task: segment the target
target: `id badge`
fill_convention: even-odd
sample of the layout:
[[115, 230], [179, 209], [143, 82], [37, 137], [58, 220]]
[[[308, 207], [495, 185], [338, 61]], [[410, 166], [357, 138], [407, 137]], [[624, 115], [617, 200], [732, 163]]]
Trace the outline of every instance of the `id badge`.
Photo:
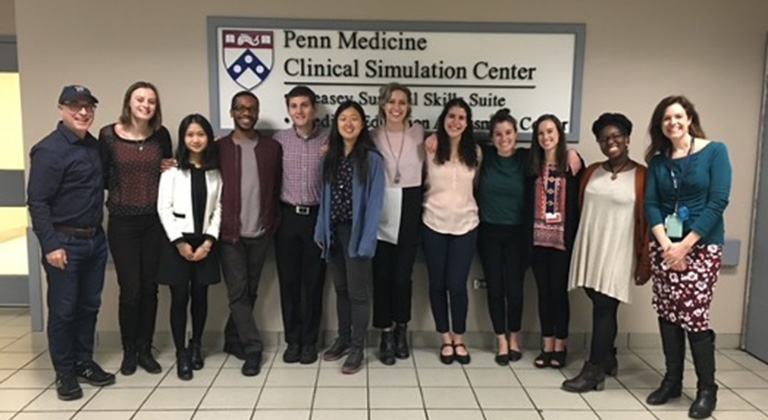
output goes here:
[[549, 212], [545, 214], [545, 222], [548, 223], [559, 223], [562, 221], [562, 217], [560, 212], [549, 213]]
[[665, 227], [667, 236], [671, 239], [681, 239], [683, 235], [683, 221], [678, 217], [676, 213], [674, 213], [667, 216], [665, 220]]

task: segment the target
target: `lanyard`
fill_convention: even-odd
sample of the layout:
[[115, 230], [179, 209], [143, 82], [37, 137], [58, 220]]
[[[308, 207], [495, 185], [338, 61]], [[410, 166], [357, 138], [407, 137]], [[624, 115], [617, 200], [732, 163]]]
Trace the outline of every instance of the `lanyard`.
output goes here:
[[[682, 166], [682, 168], [680, 172], [679, 179], [674, 170], [671, 163], [669, 167], [670, 175], [672, 179], [673, 187], [675, 190], [675, 201], [674, 212], [677, 213], [679, 204], [680, 194], [682, 187], [683, 180], [688, 169], [690, 165], [690, 162], [686, 162], [686, 164]], [[690, 157], [694, 148], [695, 140], [692, 136], [688, 152], [685, 158]]]

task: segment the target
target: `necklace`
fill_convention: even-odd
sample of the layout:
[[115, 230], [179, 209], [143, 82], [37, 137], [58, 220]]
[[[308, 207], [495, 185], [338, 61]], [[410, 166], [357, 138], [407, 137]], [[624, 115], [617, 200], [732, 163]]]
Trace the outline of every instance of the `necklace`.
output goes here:
[[617, 179], [619, 173], [628, 165], [631, 160], [627, 159], [628, 160], [617, 169], [619, 170], [614, 170], [613, 166], [609, 159], [608, 163], [607, 161], [610, 170], [612, 174], [610, 179], [613, 181]]
[[[396, 169], [393, 182], [398, 185], [401, 179], [401, 175], [399, 167], [401, 157], [403, 152], [405, 132], [405, 128], [403, 128], [401, 139], [401, 143], [398, 154], [396, 157], [395, 166]], [[388, 135], [388, 131], [385, 126], [383, 128], [389, 149], [389, 150], [394, 158], [394, 151], [390, 139]]]

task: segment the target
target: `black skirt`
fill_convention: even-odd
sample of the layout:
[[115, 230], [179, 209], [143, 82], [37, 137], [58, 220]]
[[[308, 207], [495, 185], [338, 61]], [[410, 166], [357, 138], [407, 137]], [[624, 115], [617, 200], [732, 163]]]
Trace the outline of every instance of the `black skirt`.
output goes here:
[[[157, 278], [157, 283], [167, 285], [179, 285], [188, 282], [192, 282], [203, 285], [211, 285], [221, 282], [219, 250], [217, 245], [218, 241], [214, 243], [207, 257], [201, 261], [191, 262], [182, 257], [179, 253], [176, 245], [164, 238], [161, 251], [159, 268]], [[190, 244], [194, 250], [202, 244], [206, 238], [201, 236], [185, 236], [184, 241]]]

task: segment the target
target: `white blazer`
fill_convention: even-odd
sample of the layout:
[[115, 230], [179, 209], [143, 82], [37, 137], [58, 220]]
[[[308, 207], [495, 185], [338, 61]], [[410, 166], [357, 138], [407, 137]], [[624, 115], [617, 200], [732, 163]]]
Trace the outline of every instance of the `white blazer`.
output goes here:
[[[159, 185], [157, 209], [161, 222], [171, 243], [186, 234], [194, 234], [194, 222], [192, 200], [192, 182], [191, 171], [173, 168], [162, 173]], [[203, 222], [203, 234], [215, 238], [219, 237], [221, 218], [221, 208], [222, 178], [219, 170], [207, 170], [205, 173], [207, 193], [207, 197]]]

